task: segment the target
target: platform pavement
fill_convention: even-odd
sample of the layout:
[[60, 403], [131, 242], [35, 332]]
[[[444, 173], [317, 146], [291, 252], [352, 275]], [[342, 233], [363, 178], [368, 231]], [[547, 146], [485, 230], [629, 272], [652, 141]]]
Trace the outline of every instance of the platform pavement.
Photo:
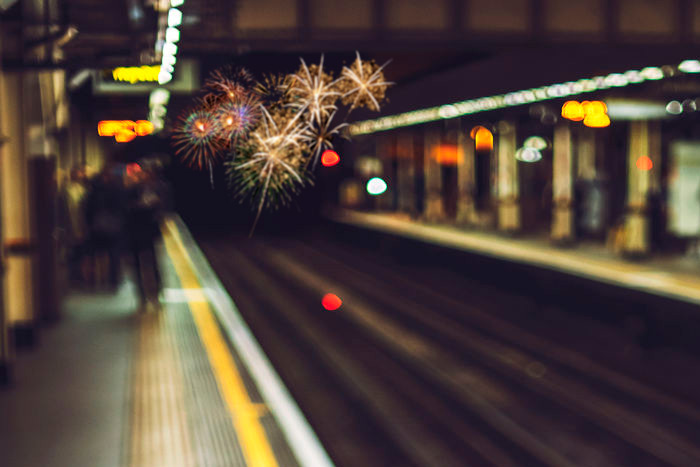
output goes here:
[[10, 467], [215, 466], [333, 466], [332, 462], [252, 336], [182, 221], [175, 217], [164, 224], [164, 244], [159, 250], [159, 261], [164, 282], [159, 306], [140, 313], [138, 309], [134, 284], [127, 278], [114, 293], [69, 293], [63, 305], [64, 320], [44, 331], [38, 349], [17, 356], [14, 384], [0, 393], [0, 465]]
[[140, 323], [134, 311], [136, 306], [132, 284], [126, 280], [115, 294], [82, 293], [71, 292], [63, 305], [63, 321], [49, 328], [42, 329], [39, 345], [33, 350], [20, 353], [13, 364], [13, 384], [0, 392], [0, 465], [9, 467], [66, 466], [114, 467], [122, 465], [123, 437], [127, 422], [128, 377], [133, 344]]

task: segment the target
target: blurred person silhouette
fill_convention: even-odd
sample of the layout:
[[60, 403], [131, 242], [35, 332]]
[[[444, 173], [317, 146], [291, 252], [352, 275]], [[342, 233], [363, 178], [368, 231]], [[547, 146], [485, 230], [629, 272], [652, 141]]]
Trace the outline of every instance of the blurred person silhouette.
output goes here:
[[[85, 203], [85, 216], [89, 234], [89, 251], [93, 255], [94, 263], [98, 263], [102, 256], [106, 254], [108, 258], [109, 284], [112, 288], [117, 288], [121, 280], [121, 256], [123, 245], [124, 230], [126, 226], [127, 204], [126, 194], [120, 172], [119, 167], [113, 164], [107, 164], [93, 181]], [[93, 271], [93, 283], [97, 283], [100, 279]]]
[[581, 179], [577, 184], [576, 192], [578, 237], [595, 238], [601, 239], [604, 235], [605, 219], [607, 214], [606, 209], [606, 193], [605, 180], [602, 176], [598, 176], [588, 179]]
[[587, 213], [587, 199], [588, 191], [587, 180], [581, 178], [577, 178], [573, 187], [573, 208], [575, 237], [579, 239], [584, 236], [585, 226], [585, 217]]
[[64, 186], [60, 206], [63, 219], [62, 223], [65, 233], [66, 260], [68, 268], [69, 279], [73, 282], [83, 282], [85, 278], [82, 266], [87, 253], [87, 239], [88, 235], [85, 217], [85, 204], [88, 192], [86, 172], [84, 168], [76, 166], [71, 169], [69, 177]]
[[667, 224], [667, 186], [665, 180], [662, 180], [659, 185], [653, 186], [647, 191], [647, 206], [649, 214], [650, 232], [650, 242], [653, 250], [660, 251], [665, 247], [665, 239]]
[[127, 166], [127, 182], [129, 186], [128, 217], [129, 246], [131, 251], [139, 294], [140, 303], [139, 310], [144, 312], [150, 307], [159, 307], [158, 297], [160, 293], [162, 284], [157, 259], [155, 244], [160, 238], [160, 223], [165, 211], [167, 203], [163, 185], [153, 170], [144, 170], [138, 163], [132, 163]]
[[551, 180], [548, 180], [542, 189], [540, 196], [539, 208], [544, 212], [551, 213], [553, 208], [553, 185]]

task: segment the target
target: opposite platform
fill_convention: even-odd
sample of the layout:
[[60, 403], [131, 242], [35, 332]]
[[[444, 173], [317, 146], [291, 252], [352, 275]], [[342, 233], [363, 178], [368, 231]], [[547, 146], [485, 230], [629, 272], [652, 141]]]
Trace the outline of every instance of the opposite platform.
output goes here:
[[589, 248], [570, 249], [556, 248], [545, 241], [522, 238], [507, 238], [484, 232], [466, 230], [453, 226], [420, 223], [393, 213], [380, 214], [345, 210], [328, 215], [330, 219], [343, 224], [374, 230], [380, 232], [509, 261], [526, 264], [612, 285], [644, 292], [692, 304], [700, 304], [700, 266], [690, 267], [686, 264], [680, 265], [671, 261], [656, 260], [645, 262], [630, 262], [607, 253], [601, 248], [597, 249]]

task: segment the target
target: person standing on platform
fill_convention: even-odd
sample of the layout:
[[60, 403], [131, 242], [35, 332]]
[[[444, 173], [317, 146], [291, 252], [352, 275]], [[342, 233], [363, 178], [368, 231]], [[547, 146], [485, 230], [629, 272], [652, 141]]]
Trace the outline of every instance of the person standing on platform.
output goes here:
[[[126, 200], [123, 182], [120, 176], [118, 168], [112, 165], [107, 165], [95, 180], [87, 197], [85, 210], [89, 236], [90, 251], [94, 256], [95, 262], [98, 263], [104, 253], [108, 255], [109, 284], [113, 289], [117, 288], [121, 280], [121, 259], [124, 231], [126, 224]], [[93, 278], [94, 282], [98, 281], [98, 277]]]
[[158, 264], [155, 244], [160, 238], [160, 223], [165, 207], [164, 196], [157, 178], [153, 172], [144, 170], [137, 164], [133, 163], [127, 167], [127, 179], [130, 185], [129, 194], [129, 211], [128, 220], [129, 240], [139, 294], [141, 311], [146, 311], [147, 307], [159, 307], [158, 298], [162, 285]]
[[70, 173], [70, 178], [66, 181], [62, 195], [61, 211], [63, 219], [62, 224], [65, 230], [66, 248], [66, 259], [70, 281], [81, 284], [85, 279], [83, 272], [83, 262], [86, 257], [87, 239], [88, 235], [85, 217], [85, 204], [87, 196], [86, 175], [84, 169], [80, 167], [74, 167]]

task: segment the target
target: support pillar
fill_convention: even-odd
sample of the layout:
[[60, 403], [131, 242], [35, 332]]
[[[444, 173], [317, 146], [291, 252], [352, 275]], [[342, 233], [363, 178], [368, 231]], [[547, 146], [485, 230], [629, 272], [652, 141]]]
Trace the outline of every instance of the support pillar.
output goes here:
[[414, 218], [416, 209], [415, 192], [414, 142], [412, 134], [408, 132], [402, 132], [397, 139], [397, 159], [398, 209]]
[[[649, 253], [650, 245], [649, 217], [647, 210], [647, 194], [650, 188], [658, 183], [658, 176], [661, 144], [660, 137], [660, 127], [658, 122], [640, 121], [631, 121], [629, 127], [629, 139], [627, 159], [628, 163], [628, 184], [625, 223], [625, 231], [624, 254], [635, 257], [644, 256]], [[647, 156], [651, 158], [654, 165], [651, 170], [640, 170], [637, 166], [637, 159], [642, 156]]]
[[597, 174], [596, 163], [596, 130], [586, 127], [580, 127], [580, 130], [578, 134], [577, 167], [577, 179], [590, 180], [595, 179]]
[[498, 177], [497, 181], [498, 191], [498, 230], [511, 233], [520, 230], [521, 225], [519, 199], [519, 185], [517, 161], [515, 157], [516, 147], [516, 132], [514, 124], [503, 120], [499, 125], [498, 137], [496, 146], [498, 169]]
[[31, 85], [34, 80], [26, 80], [23, 72], [4, 72], [0, 81], [0, 132], [10, 138], [0, 151], [0, 188], [3, 249], [6, 254], [4, 282], [6, 318], [9, 332], [16, 347], [31, 347], [36, 341], [36, 323], [34, 313], [33, 288], [32, 247], [28, 182], [29, 178], [25, 139], [26, 120], [24, 112], [24, 98], [36, 89], [25, 89], [25, 85]]
[[457, 168], [458, 186], [457, 211], [456, 222], [463, 225], [468, 224], [473, 224], [477, 222], [477, 217], [476, 206], [474, 197], [476, 189], [475, 174], [475, 149], [473, 140], [465, 132], [460, 132], [458, 138], [458, 164]]
[[568, 243], [574, 240], [573, 221], [573, 193], [572, 134], [570, 125], [568, 121], [562, 121], [555, 126], [553, 140], [553, 175], [552, 186], [553, 204], [551, 238], [555, 243]]
[[[0, 248], [0, 387], [9, 384], [10, 380], [10, 355], [9, 336], [6, 313], [4, 288], [2, 279], [5, 273], [5, 261], [3, 253]], [[2, 131], [2, 113], [0, 108], [0, 157], [3, 157], [2, 149], [5, 137]], [[0, 246], [3, 242], [2, 230], [0, 227]], [[0, 72], [0, 91], [2, 88], [2, 77]], [[0, 219], [3, 217], [0, 214]]]
[[440, 137], [439, 133], [433, 130], [429, 130], [425, 133], [424, 152], [424, 168], [425, 190], [425, 206], [424, 217], [427, 222], [438, 222], [444, 219], [445, 214], [442, 197], [442, 171], [439, 163], [433, 156], [434, 148], [440, 144]]
[[391, 173], [391, 150], [390, 141], [386, 135], [380, 135], [376, 141], [376, 154], [381, 163], [381, 176], [387, 184], [387, 189], [382, 195], [374, 196], [375, 200], [375, 207], [377, 210], [386, 212], [392, 210], [392, 205], [393, 191], [397, 189], [393, 184]]
[[[2, 247], [4, 239], [2, 225], [3, 221], [2, 210], [2, 187], [0, 186], [0, 387], [7, 385], [10, 381], [10, 373], [11, 355], [9, 341], [9, 335], [8, 320], [6, 306], [4, 283], [6, 264], [4, 252]], [[10, 141], [10, 137], [7, 132], [8, 130], [8, 108], [6, 104], [3, 104], [6, 94], [6, 88], [4, 82], [4, 72], [0, 67], [0, 167], [2, 167], [2, 161], [7, 157], [4, 149], [5, 143]], [[2, 50], [2, 43], [3, 35], [0, 31], [0, 50]], [[2, 174], [0, 174], [0, 184], [2, 183]], [[1, 51], [0, 53], [0, 60], [2, 57]]]

